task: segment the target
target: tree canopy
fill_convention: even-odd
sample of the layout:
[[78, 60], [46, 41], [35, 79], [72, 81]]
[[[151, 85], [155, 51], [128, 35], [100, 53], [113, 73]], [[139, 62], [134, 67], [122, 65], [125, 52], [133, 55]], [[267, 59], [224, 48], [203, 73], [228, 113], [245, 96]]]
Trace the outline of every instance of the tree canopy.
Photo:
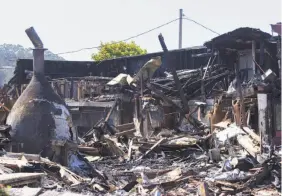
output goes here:
[[115, 42], [111, 41], [113, 42], [105, 42], [104, 44], [102, 41], [98, 52], [93, 54], [92, 55], [92, 59], [95, 61], [101, 61], [107, 59], [111, 59], [119, 57], [130, 56], [146, 54], [147, 53], [147, 49], [143, 49], [133, 41], [129, 42], [130, 43], [122, 42]]

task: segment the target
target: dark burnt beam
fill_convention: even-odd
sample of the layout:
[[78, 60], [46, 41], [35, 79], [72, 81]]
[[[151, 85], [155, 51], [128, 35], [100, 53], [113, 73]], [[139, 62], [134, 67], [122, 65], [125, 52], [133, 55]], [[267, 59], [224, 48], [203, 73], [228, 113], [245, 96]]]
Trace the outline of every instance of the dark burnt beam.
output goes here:
[[[239, 54], [237, 57], [237, 63], [235, 65], [236, 76], [237, 84], [236, 91], [237, 89], [237, 96], [241, 101], [241, 103], [245, 102], [244, 101], [243, 93], [242, 92], [242, 88], [241, 84], [242, 84], [239, 72]], [[246, 124], [245, 111], [245, 105], [243, 104], [240, 104], [240, 124], [236, 124], [239, 126], [246, 126], [247, 122]]]
[[170, 67], [173, 77], [175, 84], [179, 92], [180, 98], [182, 102], [182, 103], [185, 113], [189, 113], [188, 101], [186, 100], [181, 84], [176, 72], [175, 66], [172, 64], [171, 63], [170, 58], [167, 47], [164, 41], [162, 34], [161, 33], [158, 37], [163, 50], [166, 57], [167, 59], [168, 57], [167, 61]]
[[253, 39], [252, 44], [252, 57], [253, 61], [252, 61], [253, 75], [257, 74], [256, 73], [256, 66], [255, 62], [256, 56], [256, 43]]
[[260, 43], [260, 59], [259, 63], [262, 68], [264, 67], [264, 51], [265, 50], [264, 46], [265, 48], [264, 44], [265, 44], [264, 40], [261, 40]]

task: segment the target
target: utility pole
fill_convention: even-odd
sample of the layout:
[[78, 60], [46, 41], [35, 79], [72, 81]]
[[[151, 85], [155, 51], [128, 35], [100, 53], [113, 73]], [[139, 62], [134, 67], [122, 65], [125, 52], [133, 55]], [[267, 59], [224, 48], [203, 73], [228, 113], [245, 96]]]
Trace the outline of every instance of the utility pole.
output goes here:
[[183, 9], [180, 9], [179, 12], [179, 49], [183, 48], [182, 47], [182, 21], [183, 13]]

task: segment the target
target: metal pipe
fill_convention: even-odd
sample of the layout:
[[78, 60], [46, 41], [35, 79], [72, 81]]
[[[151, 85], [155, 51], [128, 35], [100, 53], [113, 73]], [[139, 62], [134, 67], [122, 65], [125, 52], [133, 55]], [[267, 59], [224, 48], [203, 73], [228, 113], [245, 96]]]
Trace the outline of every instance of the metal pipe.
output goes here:
[[43, 49], [43, 44], [41, 40], [33, 27], [31, 27], [25, 30], [25, 31], [30, 40], [36, 49], [41, 49], [39, 48]]
[[33, 49], [33, 69], [34, 75], [39, 75], [37, 74], [44, 75], [44, 53], [45, 49]]
[[35, 75], [41, 74], [39, 75], [44, 75], [44, 53], [45, 49], [43, 48], [43, 44], [40, 38], [33, 27], [31, 27], [25, 30], [25, 31], [27, 35], [32, 43], [34, 45], [35, 49], [33, 49], [33, 70]]

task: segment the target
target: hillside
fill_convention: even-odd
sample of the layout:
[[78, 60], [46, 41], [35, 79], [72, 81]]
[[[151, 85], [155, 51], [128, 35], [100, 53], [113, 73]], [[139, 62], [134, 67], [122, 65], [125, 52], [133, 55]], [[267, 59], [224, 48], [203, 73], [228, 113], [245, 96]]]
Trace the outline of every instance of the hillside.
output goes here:
[[[2, 44], [4, 45], [0, 45], [0, 87], [5, 83], [12, 77], [14, 69], [15, 68], [17, 59], [29, 59], [33, 58], [31, 48], [24, 48], [24, 47], [20, 45], [6, 44]], [[45, 59], [48, 60], [65, 60], [65, 59], [55, 54], [48, 50], [46, 51], [45, 52]]]

